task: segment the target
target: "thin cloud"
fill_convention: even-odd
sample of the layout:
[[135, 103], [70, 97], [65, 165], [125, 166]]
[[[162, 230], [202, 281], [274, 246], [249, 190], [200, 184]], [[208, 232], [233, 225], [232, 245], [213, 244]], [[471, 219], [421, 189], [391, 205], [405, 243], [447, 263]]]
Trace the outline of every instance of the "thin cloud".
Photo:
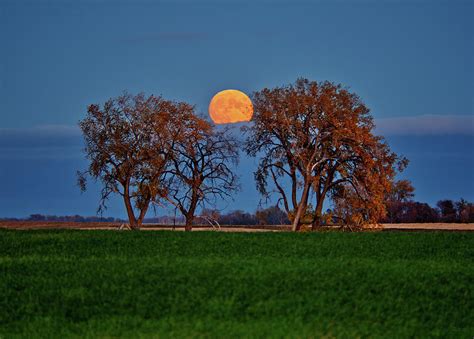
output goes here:
[[375, 120], [377, 133], [383, 135], [417, 135], [421, 136], [426, 135], [474, 135], [474, 116], [464, 115], [422, 115], [420, 116], [413, 116], [389, 118], [381, 118]]

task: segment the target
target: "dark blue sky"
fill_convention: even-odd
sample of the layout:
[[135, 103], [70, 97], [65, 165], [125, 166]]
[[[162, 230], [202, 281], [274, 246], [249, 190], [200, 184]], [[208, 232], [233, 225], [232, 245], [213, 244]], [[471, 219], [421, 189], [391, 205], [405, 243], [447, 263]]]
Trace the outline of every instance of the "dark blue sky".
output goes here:
[[[2, 1], [0, 5], [0, 115], [0, 174], [3, 183], [0, 189], [0, 216], [26, 216], [33, 213], [93, 215], [97, 205], [98, 195], [96, 187], [82, 196], [75, 186], [75, 171], [86, 166], [80, 151], [82, 141], [75, 125], [84, 115], [87, 103], [99, 103], [126, 90], [134, 93], [142, 91], [193, 103], [205, 113], [211, 96], [221, 89], [234, 88], [248, 92], [291, 82], [301, 76], [316, 80], [328, 80], [344, 84], [360, 95], [370, 108], [379, 125], [378, 131], [386, 136], [394, 149], [410, 158], [411, 164], [403, 176], [412, 180], [416, 188], [416, 199], [433, 204], [442, 198], [474, 200], [474, 134], [473, 1], [312, 1], [200, 1], [153, 2], [71, 1]], [[254, 211], [259, 199], [251, 176], [255, 166], [254, 160], [244, 158], [238, 171], [242, 176], [242, 191], [228, 207]], [[124, 216], [120, 201], [113, 201], [107, 215]]]

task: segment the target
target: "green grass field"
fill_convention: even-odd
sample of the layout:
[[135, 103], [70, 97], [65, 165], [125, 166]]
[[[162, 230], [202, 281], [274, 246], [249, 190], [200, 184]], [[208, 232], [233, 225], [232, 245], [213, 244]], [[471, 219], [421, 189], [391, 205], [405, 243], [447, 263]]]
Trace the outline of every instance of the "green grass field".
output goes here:
[[25, 337], [226, 337], [435, 337], [470, 338], [474, 337], [474, 234], [441, 232], [405, 233], [268, 233], [172, 232], [58, 231], [2, 231], [0, 235], [0, 338]]

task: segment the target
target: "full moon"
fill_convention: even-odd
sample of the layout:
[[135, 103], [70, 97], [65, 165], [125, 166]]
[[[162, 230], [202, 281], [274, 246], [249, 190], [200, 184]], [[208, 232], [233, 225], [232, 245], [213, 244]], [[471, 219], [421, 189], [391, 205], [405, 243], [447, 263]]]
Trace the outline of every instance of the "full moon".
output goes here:
[[209, 113], [212, 120], [217, 124], [221, 124], [243, 122], [251, 120], [253, 113], [253, 106], [249, 97], [241, 91], [230, 89], [216, 93], [209, 104]]

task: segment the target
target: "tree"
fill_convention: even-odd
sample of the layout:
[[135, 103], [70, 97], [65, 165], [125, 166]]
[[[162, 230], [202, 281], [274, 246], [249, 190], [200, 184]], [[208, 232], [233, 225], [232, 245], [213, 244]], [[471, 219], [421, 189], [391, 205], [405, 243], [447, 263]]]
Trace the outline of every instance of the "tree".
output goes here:
[[40, 214], [31, 214], [28, 219], [28, 220], [35, 221], [45, 221], [46, 219], [46, 217], [44, 215]]
[[[359, 198], [353, 187], [347, 184], [338, 185], [332, 192], [333, 208], [332, 214], [336, 224], [342, 227], [349, 227], [349, 229], [360, 228], [366, 223], [366, 220], [370, 220], [371, 216], [371, 205], [365, 200]], [[379, 213], [377, 209], [375, 213]]]
[[277, 206], [272, 206], [265, 209], [261, 209], [256, 211], [256, 218], [260, 225], [283, 225], [288, 223], [289, 221], [287, 214], [283, 211]]
[[457, 202], [455, 204], [457, 214], [458, 223], [459, 222], [465, 223], [474, 222], [474, 204], [469, 202], [462, 198]]
[[451, 200], [445, 199], [447, 200], [441, 200], [437, 202], [437, 206], [440, 212], [441, 220], [444, 222], [456, 222], [457, 216], [455, 205], [453, 201]]
[[375, 222], [386, 212], [383, 202], [385, 194], [389, 191], [397, 168], [401, 170], [406, 165], [406, 161], [397, 157], [389, 148], [382, 137], [373, 135], [374, 122], [368, 108], [363, 104], [359, 97], [338, 85], [328, 82], [311, 82], [305, 79], [298, 79], [294, 84], [255, 92], [253, 96], [254, 110], [254, 124], [245, 130], [248, 136], [245, 145], [246, 152], [251, 156], [261, 156], [255, 176], [258, 190], [266, 197], [270, 194], [268, 181], [271, 180], [288, 215], [292, 215], [292, 229], [297, 232], [301, 225], [300, 220], [305, 214], [309, 202], [314, 199], [314, 211], [311, 225], [315, 230], [321, 223], [323, 204], [329, 195], [334, 196], [344, 185], [346, 194], [350, 187], [358, 199], [370, 213], [365, 214], [364, 223]]
[[414, 188], [409, 180], [398, 180], [392, 184], [391, 190], [387, 194], [385, 198], [385, 202], [387, 211], [387, 221], [391, 223], [400, 222], [404, 208], [407, 202], [411, 200], [414, 196]]
[[167, 199], [182, 213], [186, 220], [185, 230], [190, 232], [195, 216], [196, 209], [200, 204], [203, 209], [206, 203], [214, 206], [218, 200], [224, 200], [230, 197], [232, 192], [238, 189], [237, 178], [233, 171], [232, 166], [237, 164], [239, 156], [238, 149], [238, 144], [228, 128], [219, 131], [212, 125], [200, 118], [196, 117], [184, 127], [187, 137], [176, 142], [173, 148], [172, 167], [169, 171], [172, 175], [169, 186], [171, 189]]
[[396, 222], [407, 223], [418, 223], [437, 222], [439, 218], [437, 210], [433, 208], [426, 203], [416, 202], [412, 201], [403, 202], [403, 207], [402, 212]]
[[102, 183], [101, 197], [98, 212], [106, 208], [106, 203], [111, 194], [117, 193], [123, 198], [131, 228], [139, 229], [151, 202], [158, 202], [167, 195], [168, 188], [164, 185], [173, 150], [174, 143], [184, 137], [181, 132], [183, 125], [193, 114], [193, 107], [185, 103], [177, 103], [166, 100], [159, 96], [153, 96], [145, 97], [142, 93], [134, 96], [126, 93], [116, 98], [108, 100], [102, 107], [95, 104], [89, 106], [87, 110], [87, 116], [79, 122], [85, 142], [85, 153], [89, 163], [88, 169], [82, 172], [78, 172], [78, 183], [82, 190], [86, 190], [86, 183], [88, 176]]
[[218, 220], [221, 225], [256, 225], [257, 221], [254, 214], [248, 213], [241, 210], [235, 210], [223, 215], [220, 215]]
[[409, 180], [400, 180], [393, 182], [393, 183], [390, 190], [387, 195], [387, 200], [390, 201], [405, 202], [410, 200], [414, 197], [414, 193], [415, 189]]

